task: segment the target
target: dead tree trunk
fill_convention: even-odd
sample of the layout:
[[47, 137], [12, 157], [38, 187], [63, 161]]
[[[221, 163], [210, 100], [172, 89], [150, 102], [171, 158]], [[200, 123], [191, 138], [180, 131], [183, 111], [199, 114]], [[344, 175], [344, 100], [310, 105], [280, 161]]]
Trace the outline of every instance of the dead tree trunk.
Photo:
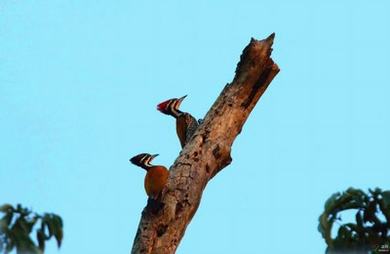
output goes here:
[[252, 38], [249, 44], [244, 50], [236, 69], [236, 73], [233, 81], [225, 87], [204, 119], [204, 123], [200, 125], [189, 142], [183, 149], [171, 168], [167, 186], [161, 198], [164, 205], [159, 211], [153, 211], [147, 207], [143, 211], [132, 249], [132, 254], [171, 254], [175, 252], [185, 232], [187, 226], [190, 222], [199, 205], [203, 191], [208, 181], [232, 161], [230, 154], [232, 144], [236, 137], [240, 133], [243, 126], [250, 113], [272, 80], [280, 70], [271, 58], [272, 46], [275, 34], [271, 34], [267, 39], [259, 41]]

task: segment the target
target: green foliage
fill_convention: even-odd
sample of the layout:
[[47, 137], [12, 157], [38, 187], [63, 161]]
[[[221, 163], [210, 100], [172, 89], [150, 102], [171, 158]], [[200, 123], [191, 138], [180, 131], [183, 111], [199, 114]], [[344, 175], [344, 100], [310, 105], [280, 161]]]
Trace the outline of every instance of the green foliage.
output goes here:
[[[18, 254], [43, 254], [45, 249], [45, 242], [49, 240], [53, 237], [55, 238], [58, 246], [60, 248], [63, 236], [63, 223], [61, 217], [55, 214], [50, 213], [46, 213], [42, 215], [37, 214], [26, 208], [23, 208], [19, 203], [15, 208], [11, 205], [5, 204], [0, 207], [0, 231], [0, 253], [6, 254], [15, 249]], [[35, 231], [36, 237], [36, 241], [35, 243], [30, 235]]]
[[[390, 191], [383, 191], [377, 187], [375, 190], [370, 190], [366, 193], [358, 189], [350, 188], [342, 193], [339, 192], [332, 195], [325, 203], [324, 211], [319, 218], [319, 224], [318, 229], [327, 243], [328, 247], [325, 253], [339, 253], [349, 251], [361, 253], [376, 253], [380, 247], [387, 246], [390, 242]], [[341, 213], [347, 210], [356, 211], [355, 218], [355, 222], [341, 224]], [[332, 238], [332, 229], [336, 222], [338, 225], [337, 235]]]

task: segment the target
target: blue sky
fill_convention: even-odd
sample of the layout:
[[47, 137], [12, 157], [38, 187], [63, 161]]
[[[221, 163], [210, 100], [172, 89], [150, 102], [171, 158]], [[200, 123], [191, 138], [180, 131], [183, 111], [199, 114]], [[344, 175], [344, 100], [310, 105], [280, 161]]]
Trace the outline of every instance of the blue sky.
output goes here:
[[273, 57], [282, 69], [253, 112], [233, 147], [233, 163], [210, 182], [204, 193], [202, 202], [177, 252], [181, 254], [258, 253], [324, 253], [325, 246], [317, 229], [317, 219], [322, 211], [325, 200], [334, 192], [344, 190], [350, 186], [366, 189], [377, 186], [388, 189], [390, 109], [389, 64], [390, 54], [389, 1], [235, 1], [159, 1], [78, 1], [74, 0], [28, 1], [2, 0], [0, 4], [0, 158], [0, 203], [21, 203], [39, 212], [49, 211], [60, 214], [65, 222], [65, 237], [63, 246], [58, 252], [53, 241], [49, 245], [47, 253], [86, 254], [129, 253], [141, 211], [146, 201], [143, 185], [144, 171], [129, 164], [128, 160], [132, 155], [142, 152], [159, 153], [156, 163], [170, 166], [180, 151], [172, 119], [156, 111], [155, 105], [162, 100], [189, 94], [181, 108], [199, 118], [203, 117], [226, 83], [231, 81], [241, 52], [252, 37], [263, 38], [276, 31]]

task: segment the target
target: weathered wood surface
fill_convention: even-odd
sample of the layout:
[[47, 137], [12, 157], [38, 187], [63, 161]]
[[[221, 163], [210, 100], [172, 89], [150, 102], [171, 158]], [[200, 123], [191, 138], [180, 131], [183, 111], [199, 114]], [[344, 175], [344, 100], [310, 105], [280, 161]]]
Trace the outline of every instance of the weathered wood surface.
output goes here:
[[196, 131], [190, 141], [185, 146], [170, 169], [170, 175], [167, 186], [161, 197], [163, 208], [157, 211], [152, 211], [148, 205], [143, 211], [131, 253], [136, 254], [171, 254], [175, 252], [186, 230], [200, 203], [203, 191], [209, 180], [225, 167], [231, 163], [232, 159], [230, 154], [232, 145], [236, 137], [240, 132], [249, 115], [270, 83], [280, 70], [271, 58], [272, 46], [275, 34], [272, 34], [264, 40], [251, 39], [250, 43], [244, 50], [236, 69], [236, 73], [232, 82], [226, 85], [214, 104], [208, 112], [203, 122]]

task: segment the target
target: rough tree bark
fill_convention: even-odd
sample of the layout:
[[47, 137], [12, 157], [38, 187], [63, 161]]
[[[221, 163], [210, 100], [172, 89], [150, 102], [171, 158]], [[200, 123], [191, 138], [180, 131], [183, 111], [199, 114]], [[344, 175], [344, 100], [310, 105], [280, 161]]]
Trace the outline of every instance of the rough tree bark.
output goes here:
[[156, 212], [148, 206], [143, 210], [131, 253], [136, 254], [170, 254], [174, 253], [199, 205], [203, 191], [208, 181], [232, 161], [230, 154], [233, 142], [241, 130], [250, 113], [272, 80], [280, 70], [271, 58], [272, 46], [275, 34], [271, 34], [267, 39], [259, 40], [251, 39], [250, 43], [244, 50], [236, 69], [235, 77], [231, 83], [227, 84], [207, 114], [203, 122], [195, 132], [191, 139], [185, 146], [170, 169], [170, 176], [166, 187], [161, 197], [161, 202], [165, 205]]

